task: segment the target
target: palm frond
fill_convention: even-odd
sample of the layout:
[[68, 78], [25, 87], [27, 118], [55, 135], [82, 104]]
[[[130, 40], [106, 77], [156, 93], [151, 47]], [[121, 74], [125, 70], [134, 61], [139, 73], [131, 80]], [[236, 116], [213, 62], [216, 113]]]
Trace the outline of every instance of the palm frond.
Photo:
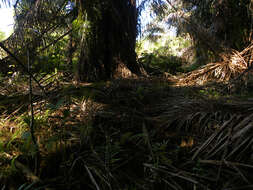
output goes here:
[[251, 57], [252, 57], [253, 53], [253, 46], [251, 43], [251, 45], [244, 49], [243, 51], [239, 52], [235, 50], [232, 50], [231, 53], [224, 53], [222, 56], [223, 61], [221, 62], [214, 63], [210, 63], [195, 71], [189, 73], [181, 77], [178, 84], [183, 85], [201, 85], [206, 84], [206, 83], [211, 81], [222, 82], [228, 83], [229, 81], [231, 82], [235, 82], [239, 80], [241, 80], [245, 82], [241, 84], [247, 84], [247, 80], [250, 75], [252, 75], [250, 69], [251, 71], [253, 61]]

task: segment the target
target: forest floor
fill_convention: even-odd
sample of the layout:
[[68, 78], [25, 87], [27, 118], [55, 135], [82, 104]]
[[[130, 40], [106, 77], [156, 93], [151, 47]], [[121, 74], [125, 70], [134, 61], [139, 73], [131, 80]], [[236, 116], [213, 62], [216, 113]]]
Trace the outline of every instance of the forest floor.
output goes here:
[[1, 190], [10, 189], [28, 190], [33, 189], [58, 189], [62, 190], [73, 189], [120, 189], [124, 190], [147, 189], [173, 189], [177, 190], [196, 189], [253, 189], [253, 183], [253, 137], [252, 132], [253, 126], [252, 103], [253, 93], [248, 90], [232, 93], [225, 84], [217, 83], [199, 86], [186, 86], [179, 83], [176, 77], [167, 79], [159, 78], [119, 79], [111, 81], [95, 83], [77, 83], [67, 82], [59, 74], [50, 78], [46, 97], [35, 86], [33, 90], [34, 119], [33, 124], [34, 135], [31, 131], [31, 107], [29, 101], [29, 87], [22, 81], [8, 82], [1, 84], [0, 107], [0, 186]]

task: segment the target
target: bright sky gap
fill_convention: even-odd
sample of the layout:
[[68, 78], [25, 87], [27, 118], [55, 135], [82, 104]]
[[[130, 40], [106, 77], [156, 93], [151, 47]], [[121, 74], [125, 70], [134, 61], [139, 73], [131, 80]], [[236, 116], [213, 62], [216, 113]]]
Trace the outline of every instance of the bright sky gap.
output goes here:
[[0, 11], [0, 31], [4, 32], [6, 36], [9, 36], [13, 30], [14, 21], [13, 16], [14, 15], [13, 12], [13, 8], [6, 8], [5, 6], [1, 6]]

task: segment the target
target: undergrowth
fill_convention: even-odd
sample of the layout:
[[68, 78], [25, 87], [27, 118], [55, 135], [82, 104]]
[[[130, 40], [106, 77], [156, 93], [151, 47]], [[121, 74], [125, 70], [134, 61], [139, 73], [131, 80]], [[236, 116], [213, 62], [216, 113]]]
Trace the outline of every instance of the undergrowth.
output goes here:
[[39, 162], [39, 170], [35, 174], [36, 148], [32, 142], [29, 126], [30, 122], [29, 110], [21, 108], [21, 104], [28, 105], [28, 100], [17, 90], [15, 98], [5, 96], [0, 102], [3, 106], [7, 100], [13, 101], [14, 108], [6, 108], [2, 110], [0, 139], [1, 169], [0, 181], [2, 189], [63, 189], [120, 189], [124, 190], [143, 189], [173, 189], [177, 190], [186, 189], [200, 190], [205, 189], [234, 189], [238, 188], [251, 189], [253, 180], [251, 174], [253, 169], [252, 160], [252, 102], [247, 100], [239, 100], [227, 95], [218, 88], [177, 87], [172, 85], [168, 81], [158, 78], [148, 79], [122, 79], [94, 84], [87, 84], [57, 83], [57, 88], [52, 88], [47, 99], [38, 94], [34, 103], [35, 113], [35, 134], [40, 153]]

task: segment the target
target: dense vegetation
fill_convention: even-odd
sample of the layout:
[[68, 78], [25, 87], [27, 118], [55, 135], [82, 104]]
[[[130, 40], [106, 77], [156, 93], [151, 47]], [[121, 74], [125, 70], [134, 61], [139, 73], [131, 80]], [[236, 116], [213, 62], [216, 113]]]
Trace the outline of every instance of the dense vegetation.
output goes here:
[[[15, 31], [8, 37], [0, 31], [0, 190], [34, 190], [39, 189], [52, 190], [83, 189], [110, 190], [165, 189], [182, 190], [253, 189], [253, 114], [252, 110], [253, 82], [252, 72], [253, 52], [252, 34], [253, 14], [253, 2], [249, 0], [141, 0], [88, 0], [84, 1], [50, 0], [19, 0], [15, 1], [1, 0], [1, 6], [14, 6]], [[143, 13], [146, 18], [151, 14], [148, 24], [143, 25]]]

